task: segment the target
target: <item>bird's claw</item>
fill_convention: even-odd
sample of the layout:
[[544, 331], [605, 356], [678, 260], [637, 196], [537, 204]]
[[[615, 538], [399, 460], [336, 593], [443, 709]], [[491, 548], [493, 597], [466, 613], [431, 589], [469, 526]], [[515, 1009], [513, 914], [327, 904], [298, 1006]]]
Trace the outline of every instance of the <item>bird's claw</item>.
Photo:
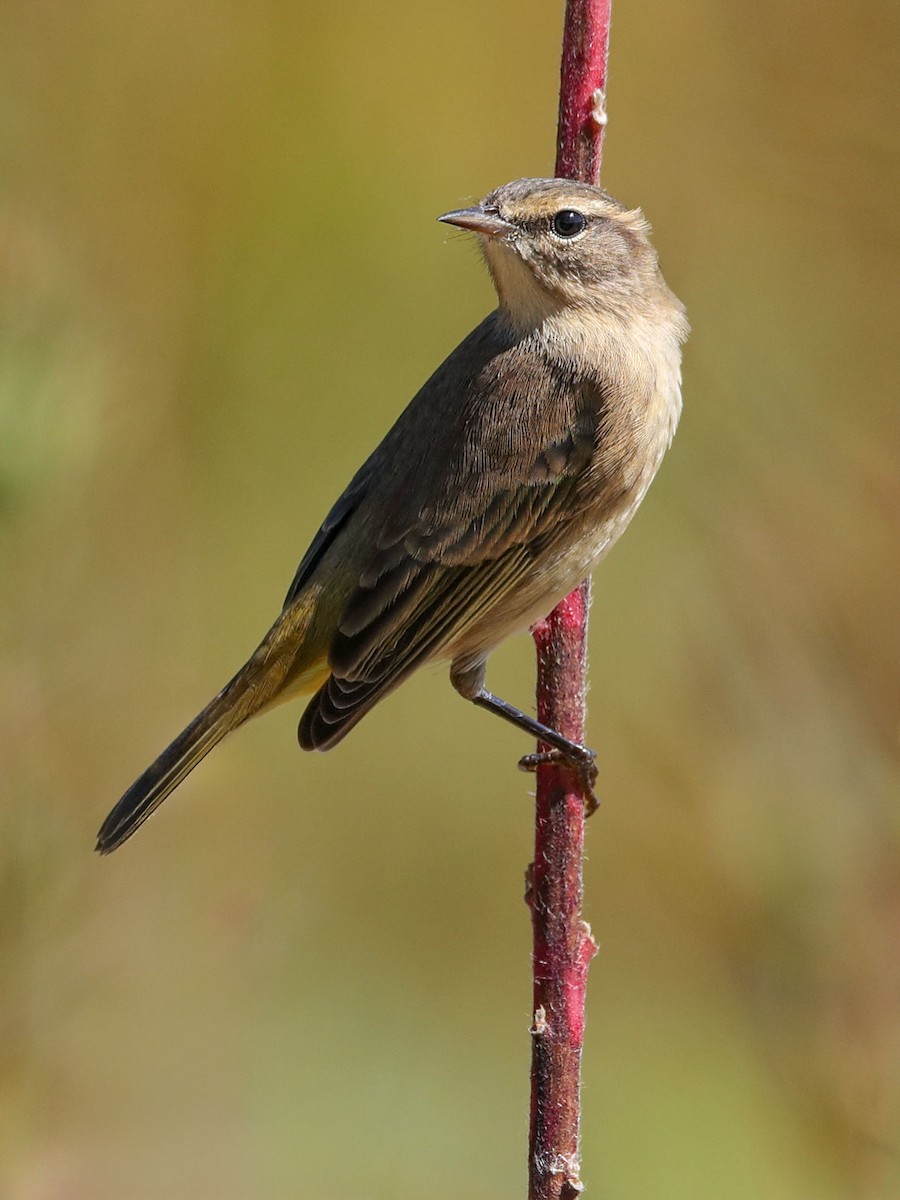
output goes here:
[[598, 775], [594, 752], [586, 747], [577, 747], [580, 753], [564, 751], [556, 748], [524, 755], [517, 764], [522, 771], [535, 772], [541, 765], [554, 764], [562, 765], [572, 771], [577, 778], [584, 803], [585, 817], [590, 816], [599, 807], [600, 802], [593, 788]]

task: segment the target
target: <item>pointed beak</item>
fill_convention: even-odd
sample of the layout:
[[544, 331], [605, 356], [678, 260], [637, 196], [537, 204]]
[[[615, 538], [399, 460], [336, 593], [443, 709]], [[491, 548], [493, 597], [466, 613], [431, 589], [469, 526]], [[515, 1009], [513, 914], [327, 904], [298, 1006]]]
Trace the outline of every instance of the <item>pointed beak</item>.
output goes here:
[[481, 234], [488, 237], [497, 238], [505, 237], [516, 228], [513, 224], [501, 218], [497, 210], [493, 208], [478, 205], [468, 208], [449, 212], [439, 217], [439, 221]]

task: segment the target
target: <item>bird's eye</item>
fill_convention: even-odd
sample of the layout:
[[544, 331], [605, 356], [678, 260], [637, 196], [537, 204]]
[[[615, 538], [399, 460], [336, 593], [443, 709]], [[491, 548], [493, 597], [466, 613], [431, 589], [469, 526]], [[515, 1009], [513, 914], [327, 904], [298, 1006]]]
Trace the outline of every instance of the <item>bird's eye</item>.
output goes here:
[[583, 214], [574, 210], [561, 210], [553, 216], [552, 226], [554, 233], [563, 238], [571, 238], [581, 233], [585, 229], [587, 222]]

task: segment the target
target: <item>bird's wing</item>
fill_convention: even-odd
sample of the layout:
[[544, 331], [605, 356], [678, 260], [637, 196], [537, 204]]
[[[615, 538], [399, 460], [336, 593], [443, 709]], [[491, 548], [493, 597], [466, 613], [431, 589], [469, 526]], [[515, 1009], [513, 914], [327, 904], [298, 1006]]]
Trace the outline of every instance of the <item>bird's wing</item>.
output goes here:
[[[397, 435], [407, 444], [421, 448], [421, 463], [405, 461], [384, 502], [364, 568], [343, 611], [328, 654], [332, 674], [311, 701], [301, 721], [300, 738], [303, 747], [324, 749], [341, 739], [369, 708], [427, 659], [440, 653], [512, 590], [531, 569], [536, 557], [582, 507], [582, 485], [593, 459], [601, 396], [540, 362], [524, 362], [518, 354], [504, 362], [492, 361], [489, 376], [480, 375], [455, 403], [429, 442], [408, 427]], [[396, 447], [388, 449], [384, 460], [396, 466]]]

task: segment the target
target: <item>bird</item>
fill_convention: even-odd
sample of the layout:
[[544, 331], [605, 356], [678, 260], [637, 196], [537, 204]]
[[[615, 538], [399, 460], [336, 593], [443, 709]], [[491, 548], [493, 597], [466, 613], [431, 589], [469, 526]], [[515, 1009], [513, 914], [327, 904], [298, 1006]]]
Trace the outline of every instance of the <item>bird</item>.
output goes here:
[[673, 438], [681, 410], [681, 345], [689, 332], [684, 308], [663, 279], [644, 215], [591, 184], [555, 178], [525, 178], [498, 187], [477, 204], [445, 213], [437, 220], [475, 235], [497, 294], [497, 305], [437, 368], [340, 495], [303, 556], [276, 620], [248, 661], [121, 797], [98, 831], [97, 850], [106, 855], [127, 840], [214, 746], [248, 719], [296, 696], [309, 697], [297, 731], [303, 750], [332, 749], [380, 701], [427, 661], [449, 660], [451, 684], [460, 695], [542, 740], [548, 752], [593, 780], [593, 753], [487, 691], [486, 664], [490, 654], [507, 636], [531, 627], [587, 576], [622, 534], [641, 502]]

